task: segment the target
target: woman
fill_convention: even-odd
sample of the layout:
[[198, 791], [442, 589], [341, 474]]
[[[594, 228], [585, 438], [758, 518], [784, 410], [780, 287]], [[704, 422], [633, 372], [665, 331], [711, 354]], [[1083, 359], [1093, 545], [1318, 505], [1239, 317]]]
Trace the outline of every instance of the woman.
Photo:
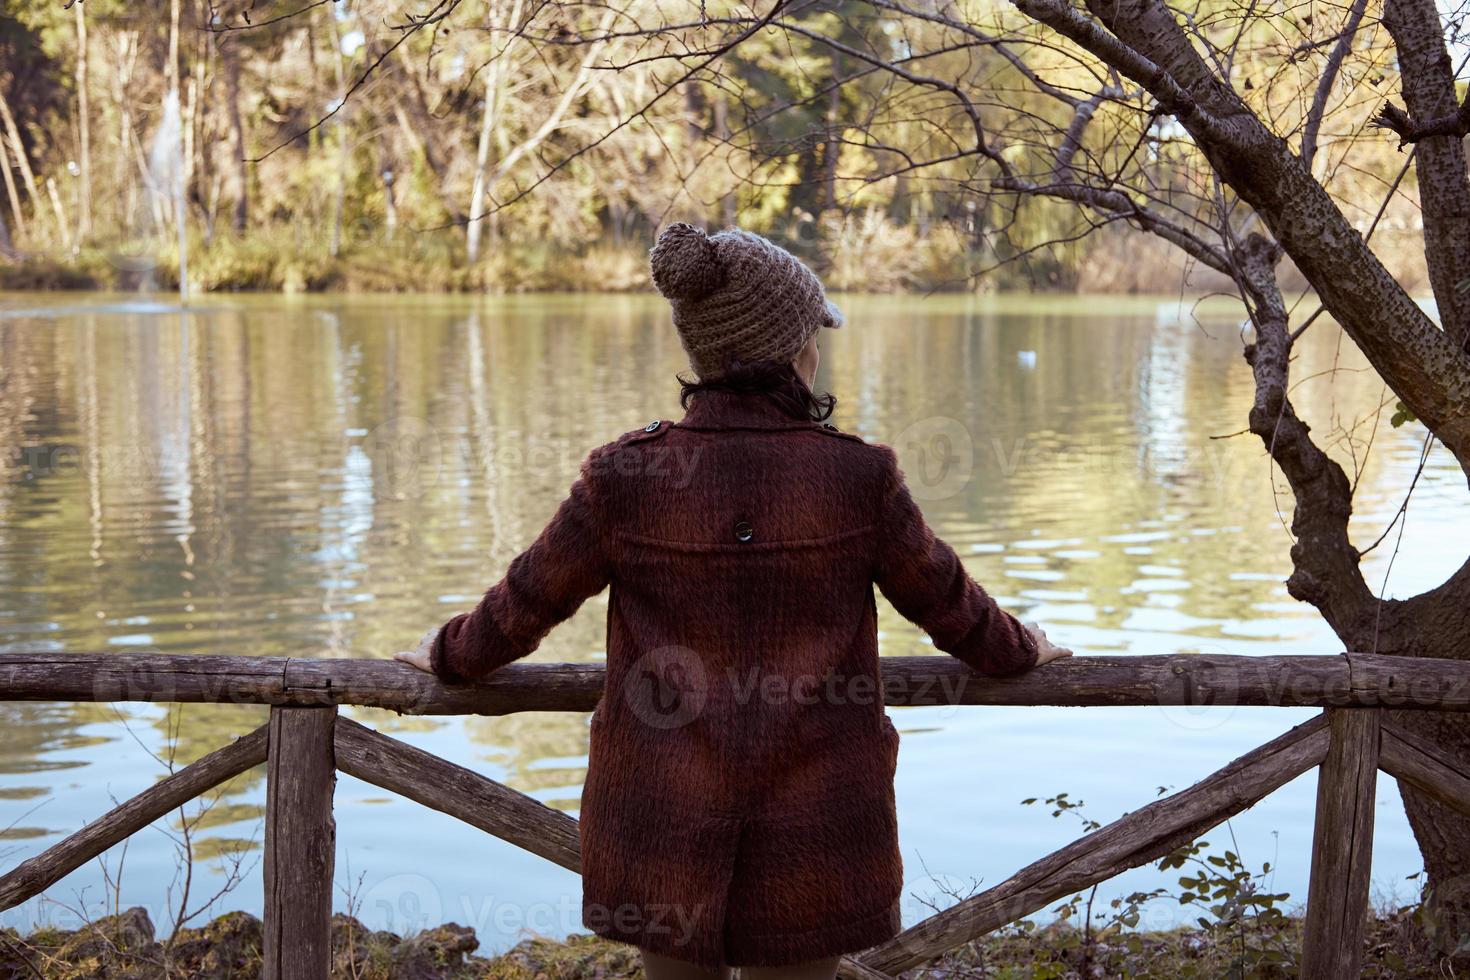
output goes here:
[[589, 762], [580, 818], [584, 925], [602, 936], [639, 945], [649, 980], [744, 977], [831, 980], [841, 955], [881, 943], [899, 932], [902, 877], [893, 789], [899, 737], [884, 711], [878, 660], [875, 584], [896, 609], [979, 675], [1011, 676], [1070, 653], [999, 608], [925, 524], [890, 448], [839, 431], [828, 421], [835, 400], [813, 395], [820, 329], [843, 322], [815, 275], [791, 254], [757, 235], [733, 228], [713, 235], [681, 222], [665, 229], [649, 256], [655, 286], [672, 302], [673, 321], [698, 379], [684, 382], [682, 420], [657, 420], [592, 452], [552, 521], [472, 612], [456, 616], [401, 658], [451, 683], [472, 682], [533, 651], [551, 627], [571, 616], [583, 601], [609, 586], [606, 689], [591, 720]]

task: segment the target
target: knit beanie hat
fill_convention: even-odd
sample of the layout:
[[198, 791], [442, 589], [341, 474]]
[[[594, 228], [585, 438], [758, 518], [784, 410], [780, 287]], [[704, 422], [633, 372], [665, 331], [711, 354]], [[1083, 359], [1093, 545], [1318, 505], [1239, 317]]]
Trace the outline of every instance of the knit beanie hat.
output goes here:
[[845, 318], [826, 297], [820, 279], [793, 254], [759, 235], [734, 227], [709, 235], [685, 221], [667, 225], [649, 254], [652, 278], [659, 292], [671, 302], [674, 324], [693, 367], [701, 379], [708, 380], [722, 373], [731, 360], [791, 362], [820, 327], [839, 328]]

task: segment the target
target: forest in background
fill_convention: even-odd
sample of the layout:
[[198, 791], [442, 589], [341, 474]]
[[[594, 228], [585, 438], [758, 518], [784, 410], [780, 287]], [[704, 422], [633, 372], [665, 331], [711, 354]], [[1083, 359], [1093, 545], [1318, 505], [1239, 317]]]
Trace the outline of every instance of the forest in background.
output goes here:
[[[637, 8], [498, 0], [446, 8], [455, 16], [424, 26], [397, 0], [326, 0], [289, 4], [244, 0], [8, 1], [0, 18], [1, 288], [171, 288], [177, 285], [181, 213], [191, 287], [206, 290], [632, 290], [648, 288], [645, 253], [657, 226], [674, 219], [749, 227], [780, 241], [815, 265], [833, 289], [865, 291], [1030, 289], [1093, 292], [1203, 292], [1229, 282], [1209, 269], [1191, 269], [1171, 246], [1119, 224], [1089, 225], [1072, 203], [977, 189], [970, 179], [983, 162], [957, 154], [953, 163], [908, 170], [891, 162], [908, 138], [917, 157], [944, 126], [887, 81], [857, 79], [840, 50], [790, 30], [754, 33], [720, 58], [718, 69], [682, 78], [666, 57], [641, 59]], [[1381, 191], [1402, 167], [1403, 153], [1383, 135], [1364, 153], [1361, 122], [1379, 105], [1381, 79], [1366, 79], [1361, 96], [1334, 107], [1320, 140], [1355, 142], [1354, 169], [1340, 181]], [[1045, 118], [1046, 109], [1002, 53], [969, 51], [951, 69], [964, 85], [994, 94], [983, 107], [992, 130]], [[1417, 242], [1421, 227], [1412, 188], [1405, 186], [1378, 223], [1375, 244], [1411, 288], [1424, 284], [1420, 249], [1394, 246], [1399, 234]], [[871, 35], [884, 8], [833, 0], [805, 5], [790, 18], [830, 37]], [[1151, 164], [1161, 185], [1193, 181], [1193, 158], [1161, 154]], [[880, 151], [867, 136], [878, 104], [888, 115]], [[985, 17], [1020, 18], [984, 0]], [[714, 9], [690, 3], [694, 27]]]

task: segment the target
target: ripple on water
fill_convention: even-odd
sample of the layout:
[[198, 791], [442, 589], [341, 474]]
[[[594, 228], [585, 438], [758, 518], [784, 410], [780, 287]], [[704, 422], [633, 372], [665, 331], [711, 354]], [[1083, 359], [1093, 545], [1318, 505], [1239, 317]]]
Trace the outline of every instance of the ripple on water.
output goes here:
[[[0, 527], [0, 650], [157, 650], [281, 656], [387, 656], [477, 600], [552, 513], [584, 452], [656, 417], [675, 418], [681, 353], [661, 303], [633, 298], [204, 298], [186, 310], [164, 300], [0, 299], [1, 392]], [[1287, 600], [1289, 498], [1274, 496], [1258, 440], [1209, 438], [1241, 429], [1251, 395], [1231, 312], [1216, 331], [1175, 328], [1152, 311], [1088, 300], [1071, 313], [952, 297], [887, 304], [854, 299], [851, 330], [825, 341], [821, 384], [839, 395], [838, 426], [886, 443], [922, 418], [953, 418], [971, 467], [945, 499], [920, 501], [932, 525], [1006, 608], [1041, 621], [1057, 641], [1091, 654], [1336, 652], [1337, 642], [1310, 610]], [[1035, 794], [1078, 789], [1099, 819], [1134, 809], [1164, 783], [1183, 785], [1302, 719], [1288, 711], [1171, 717], [1164, 710], [896, 709], [905, 740], [897, 783], [904, 848], [963, 880], [1001, 880], [1066, 835], [1015, 802]], [[124, 730], [110, 707], [0, 703], [0, 823], [37, 834], [10, 839], [20, 858], [36, 852], [161, 774], [137, 742], [161, 753], [173, 735], [190, 759], [262, 723], [263, 711], [231, 705], [133, 709]], [[354, 711], [350, 715], [574, 811], [586, 765], [586, 715], [543, 714], [433, 722]], [[373, 874], [430, 876], [441, 893], [489, 903], [482, 861], [483, 834], [342, 778], [337, 826], [344, 849], [370, 855]], [[1432, 585], [1462, 563], [1470, 502], [1454, 461], [1434, 450], [1415, 494], [1389, 591]], [[1383, 426], [1360, 484], [1354, 540], [1370, 541], [1393, 519], [1419, 458], [1423, 433]], [[495, 895], [551, 906], [576, 886], [574, 877], [506, 847], [493, 853]], [[605, 659], [605, 597], [550, 635], [533, 659], [590, 662]], [[1258, 857], [1312, 805], [1312, 787], [1294, 784], [1240, 826], [1242, 849]], [[1339, 371], [1330, 390], [1300, 392], [1304, 417], [1329, 419], [1336, 404], [1378, 404], [1378, 386], [1367, 373]], [[258, 772], [228, 785], [229, 833], [207, 828], [218, 851], [247, 840], [264, 793]], [[129, 864], [139, 894], [163, 895], [172, 874], [172, 846], [160, 835], [137, 837]], [[1401, 815], [1380, 813], [1383, 880], [1417, 871]], [[935, 654], [933, 643], [879, 599], [885, 654]], [[1336, 335], [1327, 326], [1303, 336], [1303, 377], [1337, 364]], [[1309, 842], [1283, 849], [1279, 886], [1304, 895]], [[949, 445], [904, 447], [908, 473], [927, 467]], [[1391, 547], [1369, 554], [1364, 572], [1381, 581]], [[496, 950], [516, 939], [490, 922], [479, 933]], [[1034, 367], [1018, 372], [1015, 351], [1035, 351]], [[91, 867], [76, 872], [75, 886], [100, 885]]]

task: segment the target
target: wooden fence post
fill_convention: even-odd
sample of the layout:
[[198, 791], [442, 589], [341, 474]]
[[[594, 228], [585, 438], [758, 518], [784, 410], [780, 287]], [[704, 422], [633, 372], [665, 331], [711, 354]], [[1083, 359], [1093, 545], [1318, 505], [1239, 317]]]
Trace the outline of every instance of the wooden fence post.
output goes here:
[[1360, 976], [1370, 877], [1376, 782], [1381, 734], [1381, 710], [1368, 708], [1344, 708], [1327, 710], [1332, 742], [1320, 769], [1301, 973], [1302, 980], [1346, 980]]
[[336, 707], [273, 707], [270, 716], [266, 827], [264, 849], [264, 903], [263, 980], [328, 980], [331, 957], [330, 934], [335, 842], [335, 826], [332, 805], [336, 774], [333, 744]]

